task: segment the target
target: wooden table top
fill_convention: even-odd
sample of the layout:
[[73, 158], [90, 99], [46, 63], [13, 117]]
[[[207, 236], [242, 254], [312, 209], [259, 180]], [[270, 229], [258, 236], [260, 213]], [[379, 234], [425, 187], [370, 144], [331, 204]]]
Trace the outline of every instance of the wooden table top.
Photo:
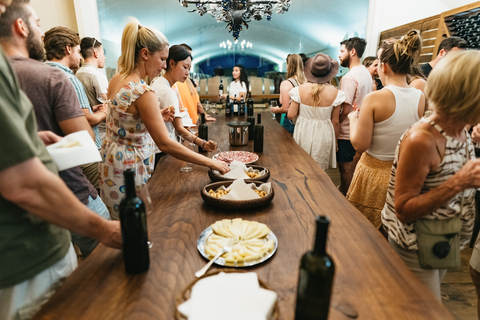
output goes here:
[[[449, 313], [404, 265], [377, 230], [339, 193], [329, 178], [313, 159], [298, 146], [291, 137], [272, 117], [268, 111], [263, 113], [265, 132], [264, 151], [257, 162], [271, 171], [271, 180], [276, 195], [268, 207], [250, 212], [217, 210], [206, 206], [200, 195], [201, 188], [210, 182], [205, 167], [195, 165], [191, 173], [179, 172], [183, 162], [170, 156], [163, 157], [149, 184], [154, 210], [148, 217], [149, 239], [154, 242], [150, 252], [151, 265], [148, 272], [136, 276], [126, 275], [121, 252], [100, 245], [66, 281], [34, 319], [142, 319], [173, 320], [176, 297], [195, 278], [194, 273], [207, 263], [196, 250], [197, 238], [203, 230], [219, 219], [239, 217], [266, 223], [278, 238], [278, 250], [270, 260], [246, 270], [256, 272], [261, 280], [278, 293], [280, 319], [291, 320], [294, 314], [299, 263], [301, 256], [312, 248], [315, 230], [315, 215], [328, 215], [331, 220], [327, 249], [336, 264], [330, 319], [399, 319], [453, 319]], [[216, 123], [209, 123], [209, 137], [218, 142], [222, 150], [253, 150], [253, 144], [243, 147], [229, 146], [225, 115], [218, 114]]]

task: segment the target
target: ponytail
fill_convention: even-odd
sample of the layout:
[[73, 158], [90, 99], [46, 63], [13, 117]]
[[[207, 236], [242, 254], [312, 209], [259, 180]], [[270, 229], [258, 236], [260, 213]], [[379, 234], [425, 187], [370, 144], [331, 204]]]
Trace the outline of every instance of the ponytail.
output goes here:
[[121, 50], [121, 55], [118, 61], [118, 69], [123, 78], [125, 78], [133, 73], [138, 59], [140, 55], [140, 51], [145, 47], [151, 55], [152, 54], [161, 50], [165, 47], [169, 45], [167, 38], [160, 32], [152, 28], [142, 26], [136, 18], [131, 18], [125, 27], [122, 35]]

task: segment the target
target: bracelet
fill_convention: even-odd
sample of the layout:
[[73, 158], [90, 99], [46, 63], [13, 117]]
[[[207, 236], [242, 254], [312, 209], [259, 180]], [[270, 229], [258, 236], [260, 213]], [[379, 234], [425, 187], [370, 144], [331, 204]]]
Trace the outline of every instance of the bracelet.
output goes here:
[[206, 140], [203, 140], [202, 148], [204, 148], [205, 144], [206, 144]]
[[198, 138], [196, 135], [192, 143], [195, 144], [196, 142], [197, 137]]

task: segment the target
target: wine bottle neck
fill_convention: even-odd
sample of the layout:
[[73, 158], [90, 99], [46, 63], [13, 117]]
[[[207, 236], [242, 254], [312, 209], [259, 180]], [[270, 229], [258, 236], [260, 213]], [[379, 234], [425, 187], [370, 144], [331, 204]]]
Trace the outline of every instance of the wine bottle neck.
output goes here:
[[261, 124], [261, 114], [258, 114], [257, 117], [257, 124]]
[[124, 170], [125, 187], [126, 197], [128, 198], [132, 198], [136, 197], [135, 186], [134, 175], [134, 171], [130, 170], [126, 170], [125, 172]]
[[200, 116], [201, 114], [201, 124], [205, 124], [205, 113], [201, 113]]
[[320, 256], [325, 255], [326, 251], [326, 246], [327, 236], [329, 224], [330, 222], [328, 218], [324, 216], [321, 216], [316, 218], [316, 224], [317, 226], [315, 242], [313, 252], [314, 255], [316, 255]]

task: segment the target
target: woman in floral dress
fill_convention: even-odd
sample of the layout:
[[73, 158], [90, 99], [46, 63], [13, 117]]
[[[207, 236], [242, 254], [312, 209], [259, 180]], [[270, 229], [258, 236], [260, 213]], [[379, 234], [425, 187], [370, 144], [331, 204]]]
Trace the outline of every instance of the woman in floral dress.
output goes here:
[[122, 53], [118, 63], [119, 72], [111, 80], [107, 95], [109, 102], [107, 121], [107, 135], [101, 149], [102, 161], [99, 168], [101, 196], [110, 211], [112, 218], [118, 219], [119, 205], [125, 191], [123, 172], [128, 169], [133, 169], [136, 173], [136, 184], [138, 188], [147, 183], [153, 171], [153, 159], [154, 141], [161, 150], [179, 159], [206, 166], [224, 173], [229, 171], [228, 165], [222, 162], [211, 159], [196, 153], [169, 138], [164, 120], [171, 121], [173, 116], [168, 109], [160, 110], [156, 95], [143, 79], [147, 76], [153, 78], [166, 68], [166, 60], [169, 54], [168, 41], [163, 34], [152, 28], [142, 26], [137, 20], [133, 20], [126, 25], [122, 37]]

